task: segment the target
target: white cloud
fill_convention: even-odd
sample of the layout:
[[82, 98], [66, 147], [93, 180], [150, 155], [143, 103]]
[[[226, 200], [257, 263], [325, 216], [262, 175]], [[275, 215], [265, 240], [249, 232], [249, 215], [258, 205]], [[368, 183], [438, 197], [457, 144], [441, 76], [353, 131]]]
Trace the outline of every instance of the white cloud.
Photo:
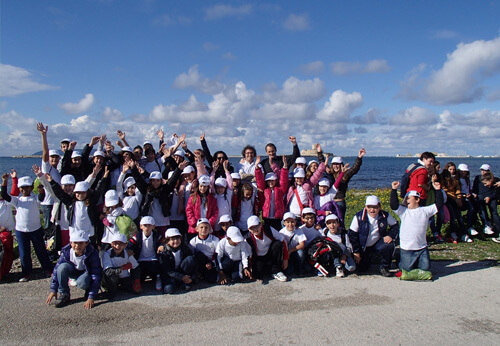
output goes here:
[[477, 100], [483, 97], [484, 89], [482, 82], [489, 77], [497, 74], [500, 70], [500, 36], [490, 41], [478, 40], [471, 43], [460, 43], [454, 51], [447, 55], [447, 59], [440, 70], [434, 71], [426, 78], [419, 75], [412, 74], [410, 80], [406, 80], [402, 82], [402, 88], [399, 95], [409, 99], [417, 99], [438, 105], [469, 103]]
[[40, 83], [34, 80], [33, 79], [33, 75], [28, 70], [14, 66], [0, 63], [0, 74], [1, 78], [0, 89], [0, 97], [14, 96], [26, 93], [46, 90], [57, 89], [56, 87]]
[[348, 61], [340, 62], [334, 62], [329, 65], [333, 74], [338, 75], [362, 74], [381, 73], [387, 73], [390, 69], [385, 59], [376, 59], [364, 63], [360, 62], [346, 62]]
[[239, 6], [226, 5], [222, 4], [219, 4], [205, 9], [205, 20], [211, 20], [220, 19], [225, 17], [240, 16], [246, 16], [252, 14], [253, 10], [252, 5], [248, 4]]
[[102, 113], [102, 119], [106, 122], [115, 122], [122, 121], [124, 118], [124, 114], [123, 116], [122, 112], [117, 109], [112, 109], [109, 107], [105, 107], [104, 111]]
[[298, 67], [298, 70], [306, 74], [315, 74], [322, 73], [324, 70], [324, 63], [321, 61], [316, 61], [305, 64], [304, 64]]
[[390, 124], [395, 125], [407, 126], [424, 125], [431, 125], [437, 123], [438, 119], [439, 119], [437, 115], [431, 111], [426, 109], [415, 106], [398, 112], [395, 116], [390, 119]]
[[290, 31], [302, 31], [310, 29], [309, 19], [309, 15], [307, 14], [303, 14], [299, 15], [295, 14], [290, 14], [284, 22], [283, 25], [284, 28]]
[[300, 80], [294, 76], [290, 77], [284, 82], [281, 90], [264, 93], [263, 98], [268, 102], [274, 102], [278, 101], [291, 104], [304, 103], [308, 103], [316, 101], [323, 97], [325, 93], [324, 82], [317, 78], [312, 79], [314, 80]]
[[325, 103], [323, 108], [319, 111], [317, 115], [318, 119], [330, 121], [335, 122], [346, 123], [350, 121], [350, 116], [354, 109], [359, 108], [363, 103], [363, 99], [362, 95], [358, 92], [348, 93], [344, 91], [340, 90], [335, 90], [331, 95], [328, 101]]
[[93, 94], [89, 93], [88, 94], [87, 93], [83, 99], [82, 99], [77, 103], [68, 103], [60, 104], [59, 107], [61, 109], [67, 114], [72, 115], [86, 112], [91, 108], [94, 103], [95, 99]]
[[183, 73], [177, 76], [173, 84], [174, 88], [183, 89], [189, 88], [197, 90], [204, 93], [212, 95], [222, 91], [224, 89], [224, 85], [217, 81], [208, 79], [199, 74], [198, 70], [199, 66], [195, 65], [189, 69], [188, 73]]

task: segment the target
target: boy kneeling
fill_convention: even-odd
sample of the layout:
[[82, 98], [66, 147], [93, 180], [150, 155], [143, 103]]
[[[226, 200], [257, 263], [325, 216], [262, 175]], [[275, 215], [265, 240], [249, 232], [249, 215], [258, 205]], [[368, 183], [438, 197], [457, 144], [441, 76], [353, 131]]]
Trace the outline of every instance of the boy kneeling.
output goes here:
[[75, 231], [70, 234], [70, 243], [61, 249], [61, 255], [53, 271], [50, 286], [50, 292], [46, 302], [48, 305], [54, 297], [56, 298], [55, 307], [59, 308], [68, 305], [70, 301], [70, 291], [68, 282], [69, 278], [76, 279], [76, 286], [86, 291], [84, 296], [86, 300], [84, 305], [85, 309], [91, 309], [94, 305], [94, 300], [97, 296], [100, 286], [102, 274], [102, 269], [98, 251], [93, 248], [89, 243], [89, 237], [87, 232], [81, 231]]

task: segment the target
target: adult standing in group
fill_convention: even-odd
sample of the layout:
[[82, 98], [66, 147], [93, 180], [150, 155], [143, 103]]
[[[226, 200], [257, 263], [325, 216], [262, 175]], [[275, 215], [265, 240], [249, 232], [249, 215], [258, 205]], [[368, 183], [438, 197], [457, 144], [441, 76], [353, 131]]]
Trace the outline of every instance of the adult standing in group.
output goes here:
[[242, 151], [242, 157], [243, 157], [237, 165], [236, 170], [240, 175], [241, 179], [244, 181], [252, 182], [255, 181], [255, 177], [256, 151], [255, 147], [250, 145], [246, 145]]
[[[345, 199], [349, 181], [354, 175], [358, 173], [362, 164], [362, 159], [366, 152], [363, 147], [359, 152], [357, 157], [353, 166], [346, 171], [345, 172], [337, 189], [337, 192], [334, 198], [335, 202], [339, 208], [342, 214], [342, 219], [346, 218], [345, 217], [346, 211], [346, 203]], [[335, 156], [332, 160], [330, 171], [327, 176], [330, 181], [330, 185], [333, 185], [345, 167], [341, 156]]]
[[[277, 164], [280, 169], [283, 167], [283, 162], [277, 159], [277, 151], [276, 146], [272, 143], [268, 143], [265, 148], [267, 154], [269, 158], [264, 159], [261, 162], [265, 174], [273, 172], [270, 165], [269, 160], [270, 157], [273, 162]], [[301, 156], [300, 151], [297, 144], [295, 136], [289, 136], [289, 140], [293, 146], [293, 151], [292, 155], [286, 155], [287, 166], [290, 167], [294, 164], [296, 159]]]
[[[419, 206], [425, 206], [427, 198], [427, 193], [430, 189], [429, 180], [429, 171], [433, 169], [433, 167], [435, 160], [435, 155], [431, 152], [423, 152], [420, 157], [417, 164], [411, 169], [414, 169], [409, 178], [409, 182], [407, 191], [417, 191], [420, 195], [420, 199]], [[409, 172], [410, 167], [408, 167], [407, 172]]]

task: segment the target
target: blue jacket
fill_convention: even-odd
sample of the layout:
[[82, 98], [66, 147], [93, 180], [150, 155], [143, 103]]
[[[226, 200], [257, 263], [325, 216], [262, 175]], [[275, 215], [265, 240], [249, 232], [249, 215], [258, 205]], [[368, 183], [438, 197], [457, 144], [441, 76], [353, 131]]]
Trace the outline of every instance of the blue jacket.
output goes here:
[[[88, 244], [85, 250], [85, 255], [86, 257], [84, 261], [85, 268], [83, 272], [88, 273], [91, 277], [91, 284], [88, 297], [90, 299], [95, 299], [99, 291], [102, 275], [102, 269], [101, 262], [99, 256], [98, 251], [93, 248], [91, 244]], [[51, 280], [50, 287], [50, 292], [57, 292], [59, 285], [57, 274], [57, 270], [60, 264], [64, 263], [68, 263], [74, 266], [74, 264], [70, 260], [70, 256], [71, 244], [68, 244], [61, 249], [61, 255], [54, 269]]]
[[[348, 232], [349, 239], [352, 245], [354, 253], [358, 253], [365, 249], [367, 241], [370, 231], [370, 225], [368, 220], [368, 216], [365, 209], [364, 209], [355, 215], [358, 221], [359, 228], [358, 232], [354, 232], [350, 228]], [[399, 226], [397, 222], [392, 226], [388, 226], [388, 221], [389, 213], [385, 211], [381, 210], [379, 213], [378, 220], [377, 219], [379, 233], [381, 238], [382, 238], [388, 235], [394, 240], [398, 236], [399, 230]]]

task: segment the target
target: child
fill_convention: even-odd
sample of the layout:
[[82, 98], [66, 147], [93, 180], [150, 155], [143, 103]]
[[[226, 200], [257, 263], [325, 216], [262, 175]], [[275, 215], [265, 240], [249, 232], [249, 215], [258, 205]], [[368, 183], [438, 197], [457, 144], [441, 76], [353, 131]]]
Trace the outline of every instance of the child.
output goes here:
[[230, 226], [233, 226], [233, 223], [230, 215], [229, 214], [225, 214], [221, 216], [219, 220], [219, 224], [221, 228], [221, 231], [225, 234], [227, 234], [227, 231]]
[[344, 268], [351, 272], [355, 270], [356, 266], [353, 258], [349, 249], [351, 246], [348, 238], [346, 238], [342, 231], [340, 227], [340, 221], [337, 215], [333, 214], [329, 214], [325, 220], [326, 226], [323, 231], [324, 236], [330, 239], [334, 242], [341, 248], [343, 252], [341, 256], [333, 259], [333, 262], [336, 268], [336, 277], [345, 277]]
[[32, 191], [34, 187], [32, 178], [29, 176], [18, 178], [18, 184], [21, 194], [19, 197], [11, 196], [7, 193], [7, 183], [9, 175], [6, 173], [2, 175], [2, 184], [1, 195], [4, 200], [12, 205], [16, 210], [15, 224], [16, 236], [19, 248], [19, 256], [21, 260], [22, 272], [22, 278], [18, 281], [23, 282], [27, 282], [32, 271], [31, 249], [30, 242], [33, 244], [37, 257], [46, 273], [50, 275], [52, 267], [45, 246], [43, 238], [44, 231], [41, 225], [40, 216], [39, 201], [37, 197], [32, 195]]
[[[223, 165], [226, 176], [225, 178], [221, 177], [215, 179], [215, 173], [219, 167], [218, 160], [213, 162], [213, 168], [211, 176], [211, 184], [214, 195], [217, 202], [218, 211], [218, 215], [231, 214], [231, 206], [233, 190], [232, 189], [232, 181], [231, 174], [229, 170], [229, 163], [227, 160], [223, 162]], [[225, 234], [221, 229], [219, 222], [220, 218], [214, 225], [214, 235], [220, 238], [224, 238]]]
[[112, 239], [115, 234], [120, 233], [120, 231], [116, 223], [117, 217], [123, 214], [123, 205], [115, 190], [108, 190], [105, 195], [105, 206], [104, 210], [106, 215], [102, 221], [105, 226], [104, 233], [101, 241], [104, 246], [104, 250], [108, 249]]
[[[479, 190], [478, 196], [478, 200], [480, 208], [480, 212], [481, 218], [486, 223], [485, 234], [487, 227], [492, 230], [498, 234], [500, 231], [500, 220], [497, 209], [498, 205], [497, 189], [500, 185], [499, 180], [493, 176], [494, 175], [490, 172], [481, 176], [480, 180], [481, 180], [482, 189]], [[492, 218], [488, 219], [488, 210], [488, 209]]]
[[305, 248], [317, 237], [321, 237], [321, 234], [317, 227], [316, 222], [316, 214], [313, 208], [308, 207], [302, 210], [301, 218], [302, 224], [299, 228], [303, 233], [306, 237]]
[[239, 196], [238, 196], [235, 214], [234, 216], [235, 224], [241, 231], [242, 229], [242, 234], [246, 236], [248, 234], [247, 227], [247, 222], [248, 218], [256, 213], [255, 194], [254, 189], [250, 183], [246, 182], [241, 185]]
[[[342, 213], [341, 209], [338, 206], [335, 201], [335, 196], [337, 192], [337, 188], [341, 181], [344, 175], [344, 171], [342, 171], [335, 181], [334, 185], [330, 186], [330, 182], [327, 178], [323, 178], [319, 180], [318, 187], [318, 192], [320, 193], [314, 196], [314, 207], [317, 212], [317, 220], [323, 228], [325, 225], [325, 216], [334, 213], [339, 217], [339, 221], [343, 224]], [[348, 164], [344, 166], [345, 168]]]
[[128, 255], [126, 251], [124, 251], [127, 245], [127, 239], [125, 235], [120, 233], [112, 235], [111, 242], [111, 248], [102, 255], [102, 265], [104, 273], [104, 279], [108, 292], [109, 299], [113, 300], [117, 292], [119, 286], [128, 291], [138, 293], [141, 291], [140, 276], [140, 270], [139, 265], [134, 257]]
[[124, 213], [132, 218], [138, 225], [140, 220], [140, 206], [142, 202], [143, 196], [140, 190], [137, 189], [136, 182], [132, 176], [125, 178], [127, 173], [130, 169], [130, 165], [135, 163], [132, 160], [124, 161], [122, 173], [121, 171], [116, 187], [116, 190], [119, 197], [123, 202], [123, 207]]
[[159, 269], [157, 253], [158, 247], [162, 239], [161, 238], [155, 229], [155, 221], [153, 217], [149, 216], [143, 216], [140, 222], [140, 226], [141, 232], [133, 236], [128, 242], [127, 251], [129, 256], [133, 255], [139, 264], [140, 268], [140, 280], [143, 284], [148, 276], [152, 279], [156, 279], [159, 273]]
[[436, 203], [429, 206], [419, 207], [420, 197], [419, 192], [412, 190], [407, 192], [403, 204], [407, 203], [407, 207], [399, 205], [397, 190], [400, 184], [397, 180], [392, 183], [391, 199], [390, 204], [392, 209], [401, 218], [401, 225], [399, 234], [400, 242], [400, 259], [399, 268], [407, 272], [417, 268], [426, 271], [430, 271], [430, 259], [428, 247], [426, 239], [426, 231], [429, 218], [434, 215], [443, 204], [443, 196], [441, 192], [441, 184], [437, 181], [433, 181], [433, 186], [436, 191]]
[[203, 279], [204, 279], [210, 283], [215, 283], [217, 279], [217, 272], [215, 260], [215, 251], [219, 242], [218, 238], [211, 234], [213, 231], [209, 221], [207, 218], [200, 218], [197, 222], [196, 230], [198, 235], [190, 240], [190, 247], [193, 252], [198, 265], [199, 271]]
[[298, 275], [301, 275], [304, 269], [304, 265], [306, 257], [305, 248], [305, 244], [307, 239], [302, 230], [296, 227], [296, 216], [290, 212], [286, 212], [283, 217], [283, 221], [284, 227], [279, 231], [284, 237], [287, 243], [288, 250], [289, 256], [289, 264], [285, 274], [288, 275], [293, 274], [295, 270]]
[[[263, 213], [264, 222], [274, 228], [279, 230], [281, 227], [281, 220], [285, 211], [284, 197], [288, 189], [288, 169], [286, 156], [283, 156], [283, 167], [280, 171], [280, 177], [279, 182], [275, 173], [268, 173], [264, 176], [262, 169], [259, 167], [260, 163], [260, 156], [258, 156], [256, 160], [257, 169], [254, 171], [258, 189], [263, 191], [263, 200], [260, 201]], [[272, 163], [272, 167], [274, 166], [277, 168], [276, 164]], [[270, 159], [270, 164], [272, 159]]]
[[61, 255], [53, 271], [50, 286], [50, 292], [46, 302], [48, 304], [56, 297], [55, 307], [58, 308], [68, 305], [70, 301], [70, 291], [68, 283], [70, 278], [76, 279], [76, 286], [86, 291], [84, 297], [85, 301], [84, 305], [85, 309], [91, 309], [94, 305], [94, 301], [97, 296], [100, 286], [102, 269], [98, 252], [89, 243], [88, 234], [82, 231], [76, 231], [70, 234], [70, 244], [66, 245], [61, 251]]
[[262, 224], [257, 216], [253, 215], [247, 219], [247, 226], [251, 236], [246, 239], [252, 250], [251, 265], [251, 275], [261, 282], [270, 271], [274, 279], [285, 283], [289, 278], [282, 272], [288, 268], [288, 251], [286, 242], [283, 235], [270, 226]]
[[239, 282], [243, 277], [243, 275], [248, 277], [251, 280], [252, 278], [249, 266], [249, 259], [252, 253], [250, 247], [241, 234], [240, 230], [237, 227], [231, 226], [227, 229], [227, 236], [219, 241], [216, 250], [217, 258], [219, 265], [219, 284], [226, 284], [232, 281], [235, 282]]
[[[9, 272], [12, 266], [13, 261], [14, 257], [13, 250], [13, 239], [12, 232], [15, 228], [15, 223], [13, 218], [12, 209], [12, 205], [7, 202], [0, 195], [0, 247], [2, 255], [0, 259], [1, 266], [0, 267], [0, 280], [2, 280]], [[16, 189], [17, 187], [17, 177], [16, 180]]]
[[162, 245], [158, 248], [158, 252], [160, 267], [163, 292], [166, 294], [170, 294], [174, 293], [176, 288], [179, 284], [183, 285], [185, 290], [189, 291], [193, 282], [193, 278], [197, 272], [197, 263], [190, 248], [183, 243], [183, 238], [179, 230], [175, 228], [170, 228], [166, 231], [164, 245]]
[[206, 175], [202, 175], [198, 180], [199, 185], [198, 185], [197, 189], [192, 190], [186, 208], [186, 216], [189, 227], [188, 232], [191, 237], [195, 236], [197, 231], [198, 221], [200, 218], [204, 218], [208, 219], [211, 227], [213, 227], [217, 221], [218, 215], [217, 202], [213, 194], [209, 192], [210, 182], [210, 178]]
[[381, 265], [379, 269], [380, 274], [385, 277], [392, 276], [390, 269], [395, 246], [394, 241], [399, 233], [399, 226], [397, 221], [386, 211], [382, 211], [380, 201], [377, 196], [371, 195], [366, 198], [364, 209], [356, 214], [351, 223], [348, 233], [349, 239], [352, 245], [354, 259], [360, 272], [367, 271], [370, 265], [373, 252], [377, 252], [380, 256], [381, 260]]

